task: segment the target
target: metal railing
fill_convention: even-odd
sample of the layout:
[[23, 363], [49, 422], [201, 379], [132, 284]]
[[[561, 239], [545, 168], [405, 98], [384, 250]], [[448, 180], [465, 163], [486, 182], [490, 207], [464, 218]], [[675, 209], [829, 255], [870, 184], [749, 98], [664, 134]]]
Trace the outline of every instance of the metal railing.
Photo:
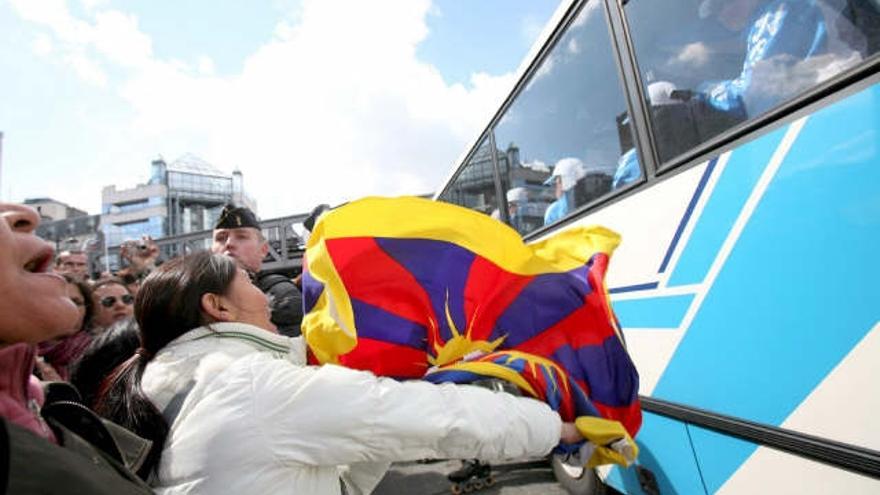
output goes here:
[[[269, 251], [262, 265], [263, 271], [278, 272], [284, 272], [290, 275], [298, 274], [302, 267], [302, 257], [304, 250], [304, 240], [298, 232], [303, 232], [301, 225], [308, 215], [307, 213], [260, 221], [261, 229], [269, 244]], [[212, 229], [156, 239], [162, 258], [167, 259], [205, 249], [210, 249], [212, 241]], [[119, 256], [120, 246], [109, 247], [109, 255], [114, 256]], [[299, 230], [293, 227], [299, 225]]]

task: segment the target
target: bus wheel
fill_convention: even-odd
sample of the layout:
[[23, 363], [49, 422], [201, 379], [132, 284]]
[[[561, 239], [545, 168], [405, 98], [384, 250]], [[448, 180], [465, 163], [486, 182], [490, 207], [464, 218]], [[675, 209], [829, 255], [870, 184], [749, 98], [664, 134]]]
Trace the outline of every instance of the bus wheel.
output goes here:
[[571, 495], [606, 495], [605, 485], [601, 481], [593, 469], [571, 466], [564, 463], [561, 456], [553, 455], [551, 458], [551, 464], [555, 477], [561, 486]]

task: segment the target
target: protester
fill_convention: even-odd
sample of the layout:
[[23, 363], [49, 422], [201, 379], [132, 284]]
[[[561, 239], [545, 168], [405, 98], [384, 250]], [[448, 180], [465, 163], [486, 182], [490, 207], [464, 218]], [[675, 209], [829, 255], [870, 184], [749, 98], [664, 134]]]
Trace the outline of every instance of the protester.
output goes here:
[[68, 275], [78, 281], [85, 281], [88, 277], [88, 261], [85, 253], [77, 250], [62, 251], [57, 257], [55, 271], [62, 274]]
[[114, 278], [100, 281], [94, 285], [92, 292], [92, 298], [94, 310], [94, 314], [90, 324], [90, 331], [94, 334], [98, 334], [114, 323], [132, 316], [133, 312], [134, 297], [121, 280]]
[[288, 336], [296, 336], [300, 334], [300, 325], [303, 317], [302, 296], [298, 287], [290, 278], [281, 274], [260, 272], [262, 262], [268, 252], [269, 246], [263, 235], [256, 217], [249, 208], [227, 205], [221, 213], [213, 233], [212, 253], [227, 255], [231, 257], [254, 278], [256, 285], [265, 293], [270, 296], [270, 305], [273, 323], [281, 334]]
[[49, 272], [53, 251], [50, 245], [32, 234], [39, 222], [39, 215], [33, 210], [24, 206], [0, 203], [0, 267], [0, 329], [0, 374], [4, 378], [0, 385], [0, 415], [42, 437], [54, 441], [54, 436], [40, 417], [32, 412], [31, 403], [42, 404], [42, 393], [31, 381], [35, 352], [34, 344], [61, 336], [73, 326], [78, 317], [78, 310], [67, 294], [65, 280], [61, 275]]
[[139, 288], [140, 283], [159, 263], [160, 250], [156, 242], [149, 236], [143, 236], [140, 240], [134, 241], [127, 241], [123, 243], [120, 249], [120, 256], [127, 266], [117, 272], [116, 277], [120, 279], [132, 295], [136, 294]]
[[303, 339], [278, 336], [270, 319], [266, 297], [229, 257], [200, 252], [165, 263], [145, 280], [136, 302], [135, 315], [140, 326], [142, 347], [114, 373], [98, 402], [97, 411], [153, 440], [161, 453], [154, 485], [158, 493], [282, 493], [341, 494], [339, 466], [346, 465], [373, 475], [370, 482], [345, 488], [357, 492], [370, 492], [390, 462], [428, 458], [469, 458], [496, 459], [546, 455], [561, 439], [570, 444], [583, 440], [572, 424], [562, 424], [558, 415], [542, 402], [470, 386], [436, 385], [420, 381], [401, 382], [338, 366], [307, 366]]
[[43, 380], [68, 380], [70, 375], [69, 367], [82, 353], [91, 341], [91, 336], [86, 325], [93, 313], [90, 287], [86, 283], [78, 281], [68, 275], [64, 275], [67, 285], [67, 295], [77, 307], [78, 313], [78, 318], [67, 334], [60, 338], [40, 343], [38, 349], [37, 370]]
[[79, 392], [83, 403], [90, 408], [94, 408], [100, 386], [116, 367], [131, 357], [140, 344], [139, 331], [136, 322], [132, 319], [125, 319], [111, 325], [105, 332], [93, 338], [77, 360], [71, 367], [70, 376], [70, 381]]
[[[77, 428], [82, 422], [66, 424], [51, 416], [46, 421], [39, 408], [44, 398], [31, 373], [34, 365], [35, 343], [55, 339], [74, 326], [79, 317], [78, 309], [66, 292], [66, 281], [59, 274], [50, 272], [53, 255], [53, 248], [33, 234], [40, 218], [35, 210], [25, 206], [0, 203], [0, 299], [0, 457], [3, 461], [3, 489], [11, 493], [94, 493], [98, 494], [149, 493], [145, 486], [113, 456], [95, 447], [88, 432], [80, 428], [75, 435], [69, 428]], [[84, 422], [106, 434], [107, 429], [96, 416]], [[119, 447], [108, 434], [103, 436], [104, 444], [112, 444], [120, 461]]]

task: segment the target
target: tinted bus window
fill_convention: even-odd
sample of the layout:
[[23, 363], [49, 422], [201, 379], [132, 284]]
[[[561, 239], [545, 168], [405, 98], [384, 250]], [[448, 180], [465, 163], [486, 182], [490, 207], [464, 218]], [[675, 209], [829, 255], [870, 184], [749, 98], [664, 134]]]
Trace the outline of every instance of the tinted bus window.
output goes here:
[[629, 121], [625, 117], [626, 105], [613, 55], [602, 1], [594, 0], [586, 4], [540, 65], [503, 115], [495, 128], [495, 136], [499, 155], [505, 158], [503, 185], [507, 194], [511, 224], [523, 234], [562, 219], [579, 207], [608, 193], [614, 188], [639, 179], [642, 175], [635, 154]]
[[626, 15], [635, 47], [637, 62], [650, 104], [654, 132], [661, 160], [665, 161], [740, 123], [758, 116], [825, 80], [857, 64], [877, 51], [880, 40], [878, 2], [871, 0], [672, 0], [666, 1], [632, 0], [626, 4]]
[[449, 186], [438, 199], [488, 214], [497, 214], [498, 204], [494, 179], [494, 171], [490, 147], [487, 139], [483, 138], [476, 150], [467, 161], [465, 165]]

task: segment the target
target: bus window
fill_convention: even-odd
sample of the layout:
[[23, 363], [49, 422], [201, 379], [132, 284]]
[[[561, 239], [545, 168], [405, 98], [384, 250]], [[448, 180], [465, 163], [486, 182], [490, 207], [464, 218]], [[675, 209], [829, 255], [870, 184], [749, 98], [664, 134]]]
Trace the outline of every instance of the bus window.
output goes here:
[[562, 219], [581, 206], [594, 200], [627, 183], [637, 180], [643, 175], [634, 151], [629, 120], [618, 117], [625, 113], [626, 105], [613, 55], [604, 10], [604, 2], [594, 0], [587, 2], [502, 116], [494, 129], [502, 175], [502, 182], [507, 195], [512, 226], [524, 234]]
[[627, 3], [625, 12], [635, 47], [636, 58], [649, 101], [654, 132], [661, 161], [670, 159], [740, 123], [758, 116], [825, 80], [855, 65], [877, 51], [880, 40], [878, 2], [861, 0], [677, 0], [664, 1], [634, 0]]
[[439, 199], [446, 202], [452, 203], [487, 214], [497, 214], [498, 202], [495, 185], [493, 163], [488, 140], [484, 137], [475, 151], [458, 174], [444, 192], [440, 195]]

